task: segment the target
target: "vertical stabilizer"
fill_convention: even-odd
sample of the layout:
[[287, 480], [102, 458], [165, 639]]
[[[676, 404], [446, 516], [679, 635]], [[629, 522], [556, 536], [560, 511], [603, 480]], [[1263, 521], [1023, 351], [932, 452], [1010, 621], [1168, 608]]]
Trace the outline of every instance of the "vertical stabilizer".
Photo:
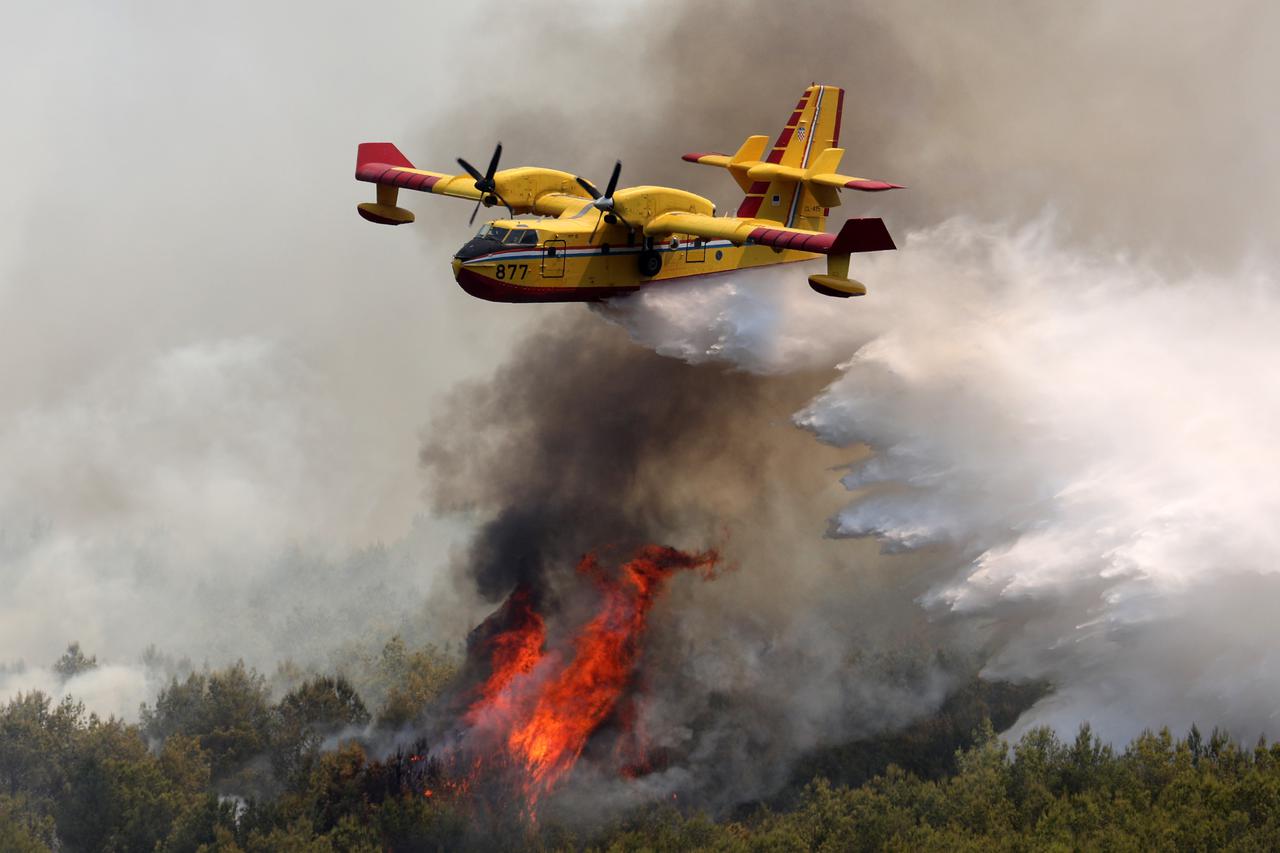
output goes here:
[[[816, 164], [821, 153], [838, 145], [844, 91], [840, 87], [814, 84], [807, 89], [769, 151], [766, 163], [807, 170]], [[827, 210], [806, 183], [789, 180], [752, 181], [737, 213], [739, 217], [772, 220], [788, 227], [817, 231], [824, 231]]]

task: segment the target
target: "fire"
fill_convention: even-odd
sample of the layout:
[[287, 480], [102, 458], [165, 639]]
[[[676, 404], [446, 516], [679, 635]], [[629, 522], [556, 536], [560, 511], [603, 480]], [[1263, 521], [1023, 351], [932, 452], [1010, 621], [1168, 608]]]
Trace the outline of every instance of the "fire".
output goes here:
[[509, 712], [512, 699], [507, 690], [513, 678], [528, 674], [542, 657], [545, 640], [545, 625], [541, 616], [533, 608], [533, 593], [527, 586], [519, 586], [511, 594], [501, 610], [492, 617], [506, 626], [503, 630], [489, 638], [484, 645], [489, 658], [491, 675], [479, 689], [479, 697], [471, 706], [464, 718], [468, 725], [475, 726], [485, 714], [495, 712], [502, 714]]
[[481, 644], [490, 665], [490, 675], [480, 686], [462, 719], [488, 754], [476, 759], [476, 769], [494, 762], [516, 768], [522, 777], [521, 790], [530, 808], [571, 771], [594, 732], [612, 718], [626, 731], [634, 722], [633, 708], [623, 703], [639, 665], [648, 617], [668, 578], [678, 571], [701, 570], [709, 576], [719, 557], [714, 551], [689, 554], [670, 547], [644, 546], [616, 572], [609, 572], [594, 553], [582, 558], [577, 571], [595, 584], [600, 596], [597, 611], [562, 648], [547, 649], [545, 621], [535, 609], [531, 590], [518, 586], [500, 611], [489, 619], [505, 626]]

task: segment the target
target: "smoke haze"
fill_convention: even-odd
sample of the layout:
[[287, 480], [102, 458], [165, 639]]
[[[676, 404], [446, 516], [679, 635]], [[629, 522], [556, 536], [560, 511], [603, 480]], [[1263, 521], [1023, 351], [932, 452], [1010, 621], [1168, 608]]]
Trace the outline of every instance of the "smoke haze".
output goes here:
[[[525, 572], [568, 572], [584, 549], [650, 539], [696, 548], [718, 544], [737, 569], [710, 584], [678, 578], [655, 613], [649, 659], [665, 674], [644, 713], [657, 744], [684, 758], [646, 783], [657, 790], [700, 788], [714, 808], [767, 792], [804, 749], [896, 726], [935, 708], [972, 661], [993, 678], [1048, 678], [1057, 688], [1019, 724], [1093, 722], [1114, 739], [1145, 726], [1199, 721], [1272, 736], [1280, 682], [1266, 602], [1274, 588], [1278, 394], [1273, 224], [1277, 218], [1275, 6], [1260, 2], [1048, 6], [812, 3], [795, 9], [760, 2], [562, 6], [558, 14], [498, 3], [452, 10], [402, 3], [369, 9], [314, 3], [304, 16], [233, 2], [203, 11], [143, 3], [22, 10], [1, 37], [5, 114], [18, 117], [0, 149], [21, 171], [0, 203], [0, 579], [0, 660], [52, 661], [71, 638], [113, 663], [131, 663], [148, 644], [198, 660], [315, 658], [345, 636], [392, 630], [427, 607], [432, 636], [457, 638]], [[427, 169], [485, 155], [500, 137], [508, 158], [602, 176], [621, 157], [624, 182], [686, 185], [730, 210], [738, 195], [725, 174], [680, 163], [684, 150], [733, 149], [750, 133], [772, 133], [810, 79], [846, 86], [845, 170], [910, 185], [907, 191], [846, 199], [837, 216], [883, 215], [903, 250], [854, 262], [870, 296], [842, 302], [811, 294], [800, 271], [726, 278], [705, 289], [674, 285], [598, 311], [632, 336], [578, 306], [514, 309], [471, 301], [448, 280], [447, 256], [465, 238], [464, 212], [439, 199], [411, 200], [420, 220], [412, 229], [370, 229], [350, 209], [368, 190], [349, 180], [355, 142], [391, 138]], [[67, 684], [106, 711], [126, 712], [150, 689], [137, 671], [105, 667]], [[0, 677], [4, 693], [52, 681], [31, 669]], [[904, 649], [914, 663], [907, 675], [885, 661]], [[602, 785], [596, 797], [633, 795]]]
[[[235, 1], [200, 11], [132, 2], [14, 9], [0, 39], [6, 131], [0, 145], [12, 172], [0, 210], [0, 537], [0, 663], [50, 664], [70, 639], [114, 663], [132, 664], [149, 644], [198, 664], [244, 658], [268, 669], [286, 657], [323, 664], [333, 644], [394, 627], [417, 610], [459, 529], [424, 517], [412, 459], [433, 398], [458, 379], [492, 367], [522, 317], [476, 311], [447, 276], [453, 238], [431, 243], [362, 227], [351, 209], [361, 190], [350, 178], [355, 142], [368, 137], [398, 138], [410, 149], [428, 132], [436, 86], [450, 58], [424, 51], [408, 29], [380, 39], [375, 62], [353, 34], [371, 25], [364, 11], [329, 2], [300, 15]], [[434, 24], [470, 32], [476, 18], [462, 9], [434, 12]], [[458, 224], [464, 216], [424, 214], [423, 225]], [[438, 627], [441, 640], [465, 629], [460, 622]], [[381, 13], [414, 16], [413, 3]]]

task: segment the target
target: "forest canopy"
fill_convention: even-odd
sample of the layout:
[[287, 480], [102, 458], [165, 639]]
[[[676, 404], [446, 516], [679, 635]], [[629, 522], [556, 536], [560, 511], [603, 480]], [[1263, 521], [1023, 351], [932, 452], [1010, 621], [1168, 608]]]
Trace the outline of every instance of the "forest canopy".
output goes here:
[[[295, 684], [275, 698], [267, 677], [242, 664], [173, 676], [135, 723], [97, 717], [71, 698], [58, 701], [38, 691], [18, 696], [0, 708], [0, 849], [7, 851], [274, 851], [479, 850], [494, 849], [647, 851], [1140, 849], [1273, 849], [1280, 836], [1280, 745], [1241, 746], [1223, 732], [1147, 732], [1120, 749], [1105, 744], [1085, 725], [1069, 743], [1041, 727], [1010, 743], [996, 735], [1040, 692], [974, 680], [933, 716], [902, 731], [829, 749], [808, 757], [774, 799], [714, 817], [679, 802], [645, 806], [608, 825], [589, 827], [527, 822], [516, 813], [481, 812], [463, 797], [425, 797], [409, 764], [420, 757], [403, 748], [385, 756], [371, 747], [381, 734], [402, 729], [448, 686], [458, 667], [451, 654], [429, 646], [412, 650], [396, 637], [358, 668], [336, 675], [294, 673]], [[65, 658], [74, 668], [93, 665], [75, 645]]]

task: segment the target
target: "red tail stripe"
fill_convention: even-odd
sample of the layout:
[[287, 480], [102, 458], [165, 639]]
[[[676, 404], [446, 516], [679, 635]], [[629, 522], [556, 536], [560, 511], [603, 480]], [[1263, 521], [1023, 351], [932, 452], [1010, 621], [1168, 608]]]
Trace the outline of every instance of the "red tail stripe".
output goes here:
[[900, 188], [906, 188], [901, 185], [875, 180], [853, 180], [846, 183], [844, 187], [869, 192], [877, 192]]
[[742, 201], [737, 213], [738, 217], [743, 218], [752, 218], [756, 216], [763, 201], [763, 196], [749, 196]]

